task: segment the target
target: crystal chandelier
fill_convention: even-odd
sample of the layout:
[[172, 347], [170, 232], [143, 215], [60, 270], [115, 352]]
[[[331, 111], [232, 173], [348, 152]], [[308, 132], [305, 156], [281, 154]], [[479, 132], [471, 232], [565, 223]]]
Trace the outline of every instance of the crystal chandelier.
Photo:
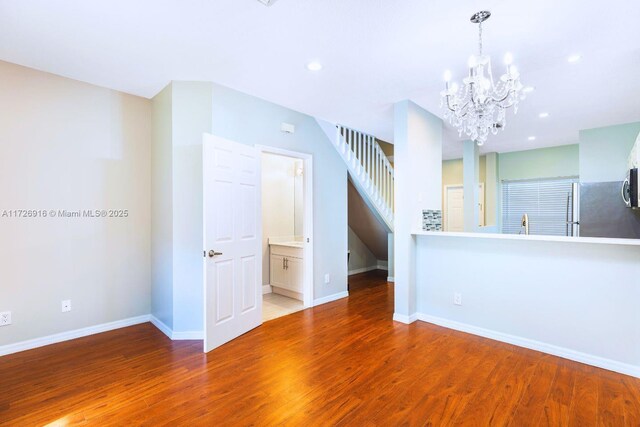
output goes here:
[[459, 136], [466, 135], [480, 146], [484, 144], [490, 132], [494, 135], [506, 126], [506, 109], [514, 107], [514, 114], [517, 113], [518, 103], [524, 96], [516, 67], [511, 64], [512, 60], [510, 53], [505, 55], [506, 73], [501, 76], [498, 82], [494, 82], [492, 73], [490, 57], [483, 54], [482, 33], [482, 23], [492, 15], [489, 11], [481, 11], [474, 14], [470, 19], [472, 23], [478, 24], [479, 32], [479, 52], [477, 56], [472, 55], [469, 60], [469, 76], [464, 79], [462, 89], [456, 83], [450, 84], [451, 75], [449, 71], [445, 72], [445, 90], [441, 92], [441, 107], [446, 107], [445, 118], [459, 130]]

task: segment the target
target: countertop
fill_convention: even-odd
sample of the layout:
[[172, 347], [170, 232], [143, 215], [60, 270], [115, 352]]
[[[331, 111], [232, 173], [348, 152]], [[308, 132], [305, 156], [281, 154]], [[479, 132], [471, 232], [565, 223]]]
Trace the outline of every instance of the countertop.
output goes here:
[[504, 234], [490, 233], [451, 232], [433, 231], [414, 231], [411, 235], [419, 236], [442, 237], [465, 238], [495, 239], [502, 240], [539, 241], [571, 243], [603, 244], [614, 245], [640, 246], [640, 239], [607, 238], [593, 237], [579, 237], [557, 236], [525, 235]]

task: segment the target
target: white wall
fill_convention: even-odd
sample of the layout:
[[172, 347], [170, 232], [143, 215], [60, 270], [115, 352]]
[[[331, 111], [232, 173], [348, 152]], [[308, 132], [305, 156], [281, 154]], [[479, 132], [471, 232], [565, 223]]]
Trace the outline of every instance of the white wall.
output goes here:
[[[147, 100], [7, 63], [0, 63], [0, 210], [25, 209], [57, 210], [98, 209], [128, 209], [129, 218], [46, 218], [22, 219], [0, 218], [0, 311], [13, 311], [13, 325], [0, 328], [0, 345], [7, 344], [146, 314], [150, 312], [150, 176], [151, 106]], [[72, 299], [72, 312], [61, 313], [62, 299]]]
[[[304, 159], [295, 159], [294, 182], [294, 235], [302, 235], [304, 227]], [[297, 171], [302, 171], [302, 174], [298, 174]]]
[[270, 284], [270, 277], [269, 248], [268, 241], [270, 237], [280, 237], [295, 236], [295, 221], [294, 217], [295, 201], [295, 177], [296, 159], [289, 157], [266, 153], [262, 153], [262, 204], [263, 260], [262, 283], [266, 285]]
[[[640, 311], [637, 306], [640, 299], [640, 247], [577, 243], [503, 240], [463, 237], [422, 236], [417, 238], [417, 300], [419, 313], [441, 319], [516, 337], [523, 342], [532, 341], [547, 345], [546, 351], [560, 348], [568, 350], [564, 354], [579, 354], [591, 357], [587, 362], [592, 364], [602, 358], [609, 369], [617, 369], [640, 376]], [[462, 293], [463, 306], [453, 305], [454, 292]]]
[[353, 230], [349, 226], [348, 231], [348, 247], [350, 251], [348, 269], [349, 267], [349, 274], [353, 274], [376, 268], [379, 262], [376, 257], [368, 248]]

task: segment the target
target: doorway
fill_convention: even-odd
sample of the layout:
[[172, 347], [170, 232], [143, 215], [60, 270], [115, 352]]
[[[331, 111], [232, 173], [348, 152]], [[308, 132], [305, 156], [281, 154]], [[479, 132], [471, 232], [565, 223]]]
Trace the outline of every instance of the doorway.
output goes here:
[[[208, 352], [263, 324], [263, 263], [264, 259], [262, 221], [262, 154], [269, 153], [302, 160], [302, 169], [293, 172], [302, 176], [302, 236], [286, 236], [271, 236], [285, 238], [291, 241], [273, 241], [285, 247], [284, 252], [279, 251], [277, 260], [282, 288], [300, 286], [290, 278], [300, 277], [304, 280], [298, 296], [304, 309], [313, 305], [313, 231], [312, 156], [269, 147], [250, 146], [209, 134], [203, 134], [203, 211], [204, 341], [204, 351]], [[296, 243], [289, 247], [281, 243]], [[295, 254], [286, 250], [299, 250]]]
[[[464, 232], [464, 193], [463, 184], [458, 185], [449, 185], [445, 186], [445, 193], [444, 213], [443, 217], [444, 221], [443, 227], [444, 231], [457, 232]], [[478, 226], [485, 226], [485, 204], [484, 183], [479, 183], [479, 222]]]
[[263, 295], [262, 302], [263, 322], [284, 316], [311, 306], [313, 302], [313, 260], [311, 240], [312, 231], [312, 159], [310, 155], [271, 147], [259, 146], [261, 160], [262, 226], [262, 273]]

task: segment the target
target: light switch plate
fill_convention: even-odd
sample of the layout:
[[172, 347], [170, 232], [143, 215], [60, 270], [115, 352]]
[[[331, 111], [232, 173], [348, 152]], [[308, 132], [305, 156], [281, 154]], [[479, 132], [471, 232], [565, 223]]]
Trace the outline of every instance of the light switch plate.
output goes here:
[[5, 312], [0, 312], [0, 326], [6, 326], [11, 325], [12, 321], [12, 319], [11, 312], [9, 311]]

